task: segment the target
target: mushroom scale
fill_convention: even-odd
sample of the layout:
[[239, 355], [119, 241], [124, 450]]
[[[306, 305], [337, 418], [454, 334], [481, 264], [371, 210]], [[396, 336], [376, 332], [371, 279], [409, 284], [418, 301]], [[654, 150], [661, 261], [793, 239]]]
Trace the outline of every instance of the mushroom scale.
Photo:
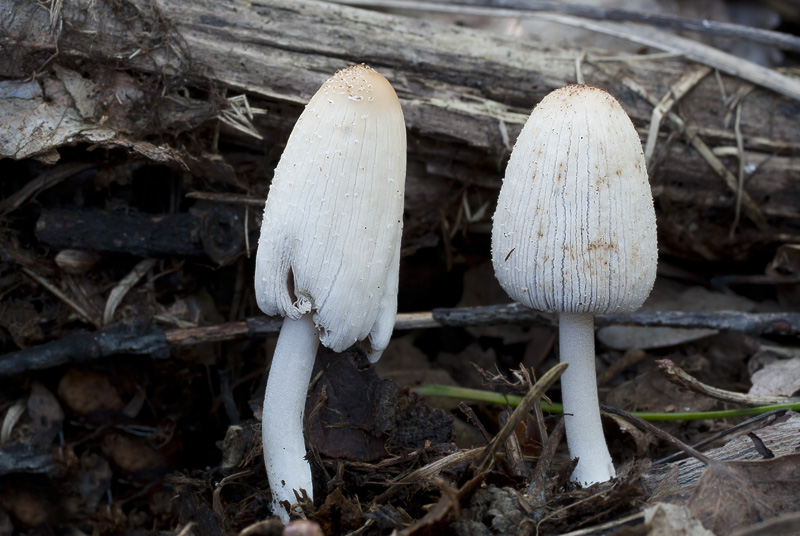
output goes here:
[[312, 98], [298, 120], [276, 169], [264, 214], [256, 262], [255, 286], [258, 305], [267, 315], [281, 315], [295, 320], [310, 312], [319, 331], [321, 343], [335, 351], [343, 351], [357, 341], [368, 338], [367, 351], [371, 360], [376, 361], [390, 339], [396, 313], [397, 289], [406, 161], [406, 144], [404, 118], [396, 94], [386, 79], [368, 66], [358, 65], [338, 72], [324, 84]]
[[535, 309], [552, 312], [585, 313], [626, 313], [638, 309], [650, 293], [656, 275], [657, 255], [655, 215], [641, 142], [635, 129], [619, 103], [608, 93], [594, 86], [573, 85], [554, 90], [539, 103], [524, 126], [510, 158], [493, 221], [492, 254], [496, 275], [502, 286], [514, 300]]

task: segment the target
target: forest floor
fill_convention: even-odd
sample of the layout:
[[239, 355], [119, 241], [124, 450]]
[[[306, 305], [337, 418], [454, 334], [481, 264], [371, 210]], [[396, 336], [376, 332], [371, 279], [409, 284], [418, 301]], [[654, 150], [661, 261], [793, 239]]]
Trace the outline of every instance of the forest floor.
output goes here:
[[[681, 257], [673, 252], [661, 257], [656, 285], [635, 326], [613, 318], [598, 319], [596, 366], [605, 433], [618, 476], [585, 489], [574, 483], [559, 404], [557, 318], [495, 306], [509, 303], [492, 270], [489, 232], [497, 187], [457, 186], [441, 202], [441, 212], [424, 221], [407, 218], [401, 263], [398, 329], [379, 363], [371, 366], [359, 345], [339, 354], [320, 347], [306, 403], [307, 442], [314, 479], [314, 500], [300, 501], [309, 523], [286, 527], [273, 515], [261, 448], [260, 422], [265, 386], [280, 320], [263, 317], [253, 298], [254, 265], [264, 199], [285, 139], [262, 139], [251, 122], [260, 110], [243, 98], [232, 103], [210, 88], [173, 88], [157, 109], [165, 132], [136, 139], [130, 105], [149, 101], [137, 93], [148, 76], [112, 68], [94, 72], [91, 89], [74, 61], [67, 67], [53, 62], [34, 79], [0, 80], [0, 124], [39, 145], [25, 158], [0, 161], [0, 535], [247, 535], [264, 534], [539, 535], [796, 534], [800, 519], [800, 416], [796, 412], [800, 387], [800, 247], [795, 242], [759, 244], [749, 259], [702, 261], [693, 253], [713, 249], [696, 242]], [[61, 107], [66, 110], [58, 127], [77, 137], [55, 140], [23, 128], [42, 118], [30, 114]], [[104, 116], [97, 126], [120, 129], [112, 137], [80, 137], [102, 101]], [[284, 122], [301, 110], [294, 101], [278, 111]], [[727, 410], [767, 408], [732, 417]], [[154, 82], [153, 99], [167, 93]], [[644, 424], [625, 412], [643, 415]]]

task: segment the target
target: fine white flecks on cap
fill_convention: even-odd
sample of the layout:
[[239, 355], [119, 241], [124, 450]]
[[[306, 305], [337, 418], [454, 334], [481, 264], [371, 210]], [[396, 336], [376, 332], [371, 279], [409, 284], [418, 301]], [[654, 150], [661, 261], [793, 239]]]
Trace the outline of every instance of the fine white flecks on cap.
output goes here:
[[533, 111], [520, 134], [507, 167], [493, 223], [492, 254], [496, 276], [505, 290], [514, 300], [536, 309], [553, 312], [594, 313], [630, 312], [639, 308], [651, 290], [656, 275], [657, 253], [655, 213], [640, 139], [630, 120], [618, 102], [606, 92], [594, 86], [572, 85], [554, 91], [545, 97]]
[[369, 337], [368, 351], [375, 360], [388, 343], [395, 320], [406, 164], [406, 141], [404, 120], [397, 96], [387, 80], [368, 66], [358, 65], [338, 72], [324, 84], [312, 98], [296, 123], [275, 172], [265, 209], [256, 261], [256, 296], [259, 307], [265, 314], [287, 316], [295, 319], [311, 311], [323, 344], [336, 351], [342, 351], [357, 341]]

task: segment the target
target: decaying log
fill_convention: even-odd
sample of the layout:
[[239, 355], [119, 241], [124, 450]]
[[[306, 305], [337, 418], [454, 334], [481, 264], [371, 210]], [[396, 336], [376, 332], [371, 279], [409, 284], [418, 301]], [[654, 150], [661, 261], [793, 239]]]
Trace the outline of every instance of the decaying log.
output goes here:
[[[181, 85], [246, 94], [269, 113], [254, 122], [269, 144], [281, 145], [305, 102], [334, 70], [356, 62], [370, 63], [389, 78], [400, 96], [409, 130], [409, 171], [406, 207], [410, 222], [424, 233], [439, 225], [443, 216], [455, 222], [458, 202], [465, 192], [481, 204], [495, 199], [504, 161], [531, 107], [552, 89], [576, 81], [575, 61], [587, 51], [561, 49], [540, 43], [480, 31], [309, 0], [191, 2], [184, 0], [150, 0], [66, 2], [60, 12], [58, 46], [51, 34], [50, 13], [37, 3], [15, 0], [0, 5], [0, 37], [4, 37], [4, 53], [0, 59], [0, 77], [22, 79], [37, 71], [44, 85], [49, 67], [57, 63], [90, 75], [95, 64], [153, 75], [140, 89], [152, 105], [153, 79], [173, 80], [157, 88], [160, 92]], [[760, 227], [744, 220], [731, 239], [737, 195], [700, 154], [668, 120], [662, 125], [651, 180], [656, 199], [662, 252], [697, 259], [743, 259], [765, 244], [800, 240], [800, 167], [794, 161], [800, 149], [800, 103], [732, 77], [706, 75], [671, 109], [681, 117], [683, 130], [698, 137], [737, 176], [741, 159], [745, 190], [769, 225]], [[675, 59], [602, 62], [603, 52], [591, 52], [581, 68], [585, 81], [606, 88], [617, 97], [645, 136], [654, 106], [631, 88], [637, 85], [658, 102], [695, 64]], [[739, 154], [732, 118], [738, 113], [743, 154]]]
[[127, 253], [143, 257], [163, 255], [207, 256], [220, 265], [228, 263], [240, 253], [244, 240], [242, 219], [236, 211], [225, 205], [204, 204], [184, 213], [159, 215], [130, 212], [116, 212], [91, 209], [44, 209], [36, 225], [37, 239], [60, 249], [92, 250]]

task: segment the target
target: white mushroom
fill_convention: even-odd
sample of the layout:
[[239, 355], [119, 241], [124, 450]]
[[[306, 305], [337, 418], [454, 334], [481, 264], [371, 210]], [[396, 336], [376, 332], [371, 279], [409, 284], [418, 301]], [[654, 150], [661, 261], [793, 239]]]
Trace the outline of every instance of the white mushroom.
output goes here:
[[573, 85], [554, 90], [537, 105], [523, 128], [510, 157], [493, 221], [492, 250], [494, 270], [501, 285], [514, 300], [535, 309], [559, 313], [560, 357], [570, 365], [561, 379], [569, 455], [580, 460], [571, 478], [585, 485], [605, 481], [616, 475], [605, 441], [599, 411], [595, 370], [593, 314], [632, 312], [640, 307], [651, 290], [656, 274], [657, 250], [655, 214], [640, 139], [628, 116], [612, 96], [595, 86]]
[[396, 315], [406, 160], [405, 125], [399, 101], [388, 80], [366, 65], [357, 65], [338, 72], [318, 90], [299, 117], [276, 169], [265, 208], [256, 259], [255, 284], [257, 303], [264, 314], [285, 316], [267, 383], [262, 421], [264, 458], [273, 498], [273, 509], [286, 522], [290, 518], [285, 505], [296, 503], [294, 491], [304, 490], [313, 498], [310, 467], [307, 463], [302, 424], [307, 389], [319, 342], [338, 352], [363, 339], [367, 355], [375, 363], [389, 343]]

